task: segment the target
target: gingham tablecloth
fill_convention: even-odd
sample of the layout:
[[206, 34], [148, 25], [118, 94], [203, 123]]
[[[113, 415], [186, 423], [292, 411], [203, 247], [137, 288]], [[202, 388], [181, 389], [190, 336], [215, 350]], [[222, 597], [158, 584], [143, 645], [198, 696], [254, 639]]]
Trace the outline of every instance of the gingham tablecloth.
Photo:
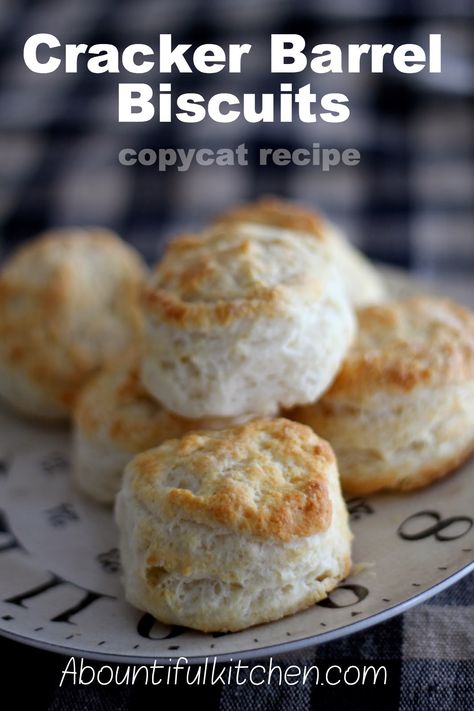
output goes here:
[[[474, 578], [472, 574], [426, 603], [414, 608], [402, 615], [368, 630], [340, 640], [274, 659], [278, 664], [318, 665], [321, 671], [334, 663], [344, 669], [353, 664], [361, 668], [362, 664], [385, 665], [387, 669], [387, 685], [322, 686], [311, 684], [311, 676], [306, 684], [261, 686], [188, 686], [184, 684], [154, 687], [150, 685], [124, 686], [101, 686], [95, 682], [89, 686], [74, 686], [69, 680], [60, 688], [59, 683], [69, 658], [0, 639], [1, 667], [1, 686], [3, 699], [15, 699], [15, 708], [33, 708], [38, 711], [140, 711], [144, 709], [201, 708], [211, 711], [243, 711], [250, 709], [281, 711], [315, 711], [321, 709], [340, 711], [383, 707], [384, 711], [470, 711], [474, 706], [474, 638]], [[269, 664], [264, 658], [254, 663]], [[86, 662], [98, 667], [98, 663]]]
[[[314, 0], [82, 0], [24, 0], [8, 3], [0, 3], [0, 236], [6, 249], [46, 227], [76, 224], [102, 224], [115, 229], [138, 246], [151, 261], [157, 257], [165, 237], [177, 231], [195, 229], [217, 210], [270, 191], [321, 207], [373, 258], [426, 271], [455, 270], [473, 273], [474, 265], [472, 68], [469, 63], [473, 10], [470, 0], [371, 0], [318, 2]], [[281, 81], [293, 81], [295, 88], [311, 81], [316, 92], [344, 91], [350, 99], [351, 117], [344, 123], [244, 123], [217, 124], [207, 120], [197, 124], [117, 123], [117, 81], [145, 81], [157, 87], [160, 75], [96, 75], [83, 71], [77, 74], [34, 74], [22, 64], [23, 43], [30, 34], [48, 31], [64, 43], [112, 42], [120, 47], [139, 41], [156, 47], [158, 33], [172, 33], [175, 43], [250, 42], [254, 46], [240, 74], [173, 74], [167, 78], [176, 94], [194, 90], [208, 97], [217, 92], [277, 92]], [[443, 71], [440, 75], [398, 74], [270, 75], [268, 36], [280, 32], [300, 32], [310, 47], [317, 42], [422, 42], [431, 31], [442, 33]], [[246, 167], [193, 166], [188, 172], [159, 172], [155, 167], [119, 165], [118, 155], [121, 148], [200, 147], [234, 147], [245, 142], [252, 157], [260, 147], [311, 147], [313, 141], [330, 148], [357, 148], [362, 156], [358, 167], [338, 166], [326, 174], [316, 167], [259, 166], [253, 156]]]

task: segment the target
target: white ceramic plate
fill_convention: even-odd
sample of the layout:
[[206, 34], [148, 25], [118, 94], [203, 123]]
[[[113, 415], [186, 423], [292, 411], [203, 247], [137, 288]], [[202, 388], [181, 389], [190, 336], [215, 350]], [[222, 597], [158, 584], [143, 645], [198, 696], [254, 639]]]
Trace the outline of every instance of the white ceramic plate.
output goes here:
[[[425, 490], [411, 495], [383, 495], [348, 501], [355, 541], [354, 548], [355, 573], [324, 601], [299, 614], [235, 634], [207, 635], [156, 623], [151, 616], [135, 610], [124, 601], [121, 589], [116, 533], [111, 511], [87, 500], [71, 485], [69, 459], [69, 431], [24, 422], [5, 410], [0, 411], [0, 633], [17, 640], [66, 654], [124, 662], [148, 662], [157, 658], [163, 664], [180, 655], [195, 663], [207, 657], [244, 658], [286, 651], [322, 642], [357, 631], [393, 616], [457, 581], [474, 567], [474, 513], [473, 459], [455, 474]], [[407, 281], [395, 277], [396, 289], [407, 291]]]

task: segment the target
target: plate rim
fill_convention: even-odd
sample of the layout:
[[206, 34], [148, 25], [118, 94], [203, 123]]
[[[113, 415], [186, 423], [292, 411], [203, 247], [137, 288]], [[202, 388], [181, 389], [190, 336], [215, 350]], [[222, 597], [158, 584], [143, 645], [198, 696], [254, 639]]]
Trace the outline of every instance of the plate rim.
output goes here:
[[238, 660], [257, 659], [299, 650], [335, 640], [370, 628], [399, 615], [420, 604], [453, 585], [474, 571], [474, 560], [445, 578], [413, 596], [362, 619], [330, 630], [296, 640], [287, 640], [283, 642], [250, 649], [204, 655], [186, 656], [182, 654], [159, 656], [138, 656], [73, 649], [56, 643], [39, 640], [0, 628], [0, 636], [36, 648], [65, 656], [90, 660], [134, 665], [139, 664], [147, 665], [156, 662], [169, 666], [179, 659], [185, 659], [188, 665], [201, 664], [210, 659], [220, 662]]

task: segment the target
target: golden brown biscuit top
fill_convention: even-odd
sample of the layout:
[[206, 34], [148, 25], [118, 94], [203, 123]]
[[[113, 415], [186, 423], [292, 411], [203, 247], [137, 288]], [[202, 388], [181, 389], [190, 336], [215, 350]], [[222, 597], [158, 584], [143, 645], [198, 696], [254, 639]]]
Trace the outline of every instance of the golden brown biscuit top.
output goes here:
[[261, 419], [230, 429], [217, 432], [201, 431], [186, 435], [182, 439], [168, 441], [159, 447], [140, 454], [132, 461], [127, 470], [135, 497], [151, 514], [156, 507], [170, 518], [179, 515], [186, 519], [208, 524], [219, 523], [232, 530], [263, 538], [285, 541], [314, 534], [326, 530], [330, 524], [332, 513], [327, 477], [330, 468], [336, 466], [334, 454], [328, 443], [321, 439], [305, 425], [281, 418], [277, 419]]
[[345, 361], [339, 374], [323, 400], [344, 397], [360, 400], [382, 391], [408, 392], [418, 387], [439, 386], [458, 383], [474, 378], [474, 314], [467, 309], [447, 299], [427, 296], [421, 296], [390, 304], [369, 306], [358, 311], [359, 330], [356, 340]]
[[52, 230], [24, 245], [4, 263], [0, 271], [0, 349], [3, 357], [15, 367], [20, 367], [35, 382], [40, 382], [49, 387], [63, 404], [70, 406], [85, 375], [104, 361], [112, 331], [120, 334], [125, 328], [136, 336], [141, 328], [141, 315], [138, 307], [139, 295], [145, 276], [145, 266], [137, 252], [110, 231], [97, 228]]
[[293, 202], [273, 197], [266, 197], [227, 211], [218, 216], [214, 221], [215, 229], [225, 230], [237, 225], [264, 225], [287, 230], [299, 239], [311, 239], [315, 250], [326, 251], [342, 278], [350, 300], [353, 304], [377, 303], [385, 299], [385, 290], [380, 278], [365, 256], [354, 247], [340, 230], [319, 213]]
[[217, 418], [198, 421], [180, 417], [166, 410], [160, 402], [150, 396], [141, 383], [136, 354], [132, 354], [124, 363], [123, 358], [104, 369], [88, 383], [81, 393], [74, 411], [74, 418], [76, 425], [83, 434], [91, 438], [104, 437], [130, 452], [137, 453], [155, 446], [168, 439], [178, 438], [192, 430], [207, 428], [220, 428], [225, 426], [226, 421]]
[[89, 271], [93, 273], [94, 267], [94, 260], [113, 259], [114, 264], [121, 263], [123, 270], [143, 276], [145, 271], [144, 264], [137, 251], [123, 241], [114, 233], [108, 229], [95, 227], [55, 229], [45, 232], [21, 246], [4, 264], [0, 272], [1, 280], [13, 283], [21, 282], [23, 286], [38, 287], [49, 287], [52, 280], [57, 283], [79, 275], [85, 280]]
[[105, 436], [126, 450], [136, 452], [151, 447], [168, 438], [181, 436], [186, 430], [181, 424], [181, 419], [165, 411], [161, 404], [149, 396], [141, 384], [138, 367], [134, 365], [125, 367], [121, 363], [117, 363], [105, 369], [88, 384], [81, 393], [74, 412], [74, 418], [76, 425], [83, 434], [90, 437]]
[[321, 240], [325, 239], [325, 221], [317, 212], [313, 212], [298, 204], [293, 202], [274, 197], [268, 196], [249, 203], [243, 204], [218, 215], [214, 221], [216, 225], [224, 224], [229, 225], [237, 223], [248, 223], [261, 224], [311, 234]]
[[225, 324], [237, 318], [262, 314], [273, 316], [282, 312], [282, 308], [297, 293], [306, 293], [312, 299], [317, 299], [328, 276], [328, 259], [325, 253], [315, 251], [313, 237], [306, 235], [295, 241], [291, 232], [273, 227], [242, 224], [223, 230], [215, 229], [198, 236], [185, 236], [175, 239], [169, 244], [162, 260], [157, 266], [144, 293], [144, 306], [163, 320], [186, 326], [193, 325]]

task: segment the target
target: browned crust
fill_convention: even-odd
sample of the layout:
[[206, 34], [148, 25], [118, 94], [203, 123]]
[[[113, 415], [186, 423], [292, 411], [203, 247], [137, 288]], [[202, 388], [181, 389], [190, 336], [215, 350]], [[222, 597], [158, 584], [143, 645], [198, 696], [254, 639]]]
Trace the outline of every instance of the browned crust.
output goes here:
[[324, 220], [317, 212], [313, 212], [299, 204], [272, 196], [265, 196], [255, 201], [243, 204], [220, 214], [214, 219], [214, 224], [236, 224], [246, 222], [261, 224], [311, 234], [319, 239], [324, 239]]
[[[438, 386], [461, 383], [474, 378], [474, 313], [452, 301], [435, 297], [415, 297], [393, 304], [369, 306], [359, 311], [359, 336], [345, 360], [335, 381], [324, 397], [324, 401], [351, 399], [357, 401], [382, 391], [408, 393], [419, 387], [434, 385]], [[404, 313], [419, 314], [419, 330], [429, 327], [429, 309], [431, 304], [435, 310], [438, 306], [459, 320], [459, 327], [432, 323], [433, 331], [427, 333], [426, 338], [416, 337], [411, 341], [397, 335], [400, 320]], [[377, 344], [377, 332], [380, 328], [392, 330], [392, 337], [384, 343]], [[373, 335], [373, 345], [364, 349], [362, 338], [368, 334]]]
[[263, 538], [268, 537], [284, 541], [313, 534], [328, 527], [330, 520], [330, 502], [325, 483], [321, 481], [309, 482], [296, 491], [291, 491], [273, 496], [274, 501], [268, 509], [257, 513], [255, 506], [249, 503], [241, 486], [230, 481], [224, 483], [215, 494], [205, 500], [184, 489], [174, 489], [170, 491], [168, 502], [176, 510], [185, 511], [190, 515], [199, 514], [230, 527]]
[[206, 330], [214, 326], [226, 326], [237, 320], [248, 318], [254, 319], [259, 316], [274, 317], [282, 313], [282, 297], [285, 291], [281, 286], [270, 289], [255, 289], [252, 294], [247, 294], [245, 299], [227, 302], [223, 301], [212, 303], [189, 303], [165, 290], [154, 287], [145, 287], [142, 293], [142, 303], [147, 312], [151, 313], [164, 322], [179, 326], [183, 328], [198, 328]]
[[[30, 290], [27, 285], [10, 284], [0, 278], [0, 337], [2, 357], [11, 368], [22, 371], [32, 383], [36, 383], [56, 401], [67, 409], [72, 407], [79, 390], [87, 376], [93, 375], [94, 369], [89, 364], [80, 346], [69, 345], [63, 349], [59, 342], [60, 336], [58, 330], [63, 318], [63, 297], [64, 275], [60, 271], [43, 292]], [[22, 298], [29, 300], [36, 306], [23, 314], [17, 318], [14, 311], [8, 315], [9, 303]], [[58, 347], [64, 357], [64, 362], [58, 363]]]
[[127, 254], [127, 259], [133, 258], [139, 268], [144, 268], [143, 263], [137, 252], [119, 237], [116, 233], [109, 229], [95, 226], [86, 226], [82, 227], [69, 227], [47, 230], [21, 245], [7, 262], [6, 266], [14, 260], [24, 259], [26, 257], [37, 256], [41, 259], [43, 254], [49, 252], [51, 248], [60, 243], [62, 247], [70, 248], [79, 239], [112, 251], [116, 254], [118, 249]]
[[124, 408], [142, 399], [151, 400], [142, 387], [139, 377], [138, 367], [134, 366], [122, 368], [117, 364], [100, 372], [97, 376], [91, 379], [79, 395], [74, 412], [74, 419], [77, 427], [84, 434], [93, 438], [105, 425], [112, 439], [119, 441], [123, 438], [127, 441], [134, 439], [130, 429], [131, 424], [124, 415]]
[[[318, 437], [306, 426], [280, 418], [274, 420], [260, 419], [218, 433], [205, 431], [192, 433], [136, 457], [132, 465], [134, 474], [133, 487], [136, 496], [146, 506], [159, 495], [171, 515], [184, 514], [194, 520], [220, 523], [230, 528], [259, 537], [285, 541], [313, 534], [327, 529], [331, 522], [332, 509], [326, 476], [329, 468], [335, 466], [335, 457], [328, 443]], [[199, 485], [197, 492], [182, 488], [165, 488], [161, 482], [166, 479], [167, 472], [175, 466], [181, 466], [190, 472]], [[261, 497], [257, 503], [253, 496], [253, 491], [260, 491]], [[227, 473], [218, 470], [226, 463], [230, 469]]]
[[428, 464], [418, 470], [413, 471], [403, 479], [399, 480], [399, 470], [389, 470], [379, 475], [368, 479], [365, 473], [352, 469], [350, 474], [341, 475], [341, 483], [344, 493], [348, 495], [367, 495], [387, 491], [411, 492], [428, 486], [437, 480], [456, 472], [471, 456], [474, 452], [474, 438], [465, 448], [448, 458], [444, 458]]
[[[149, 395], [141, 384], [136, 354], [132, 355], [129, 365], [118, 362], [105, 369], [89, 382], [80, 395], [74, 411], [74, 418], [77, 428], [82, 434], [91, 439], [101, 438], [104, 431], [107, 437], [118, 446], [133, 453], [142, 452], [169, 439], [178, 438], [193, 430], [203, 429], [205, 422], [183, 418], [168, 411], [156, 400]], [[210, 429], [218, 428], [218, 420], [215, 427], [211, 425]]]
[[[169, 244], [162, 260], [157, 266], [154, 274], [142, 293], [142, 304], [146, 313], [159, 321], [190, 330], [194, 328], [206, 331], [213, 327], [224, 327], [237, 320], [254, 319], [260, 317], [273, 318], [284, 314], [288, 303], [296, 292], [304, 293], [316, 301], [321, 295], [321, 275], [317, 275], [309, 269], [297, 243], [285, 237], [279, 237], [285, 257], [298, 255], [300, 272], [291, 279], [291, 284], [266, 282], [265, 253], [259, 251], [264, 244], [258, 238], [252, 239], [236, 233], [230, 240], [228, 235], [209, 231], [200, 236], [184, 235], [173, 239]], [[235, 260], [238, 265], [241, 286], [229, 297], [207, 299], [202, 296], [215, 277], [223, 274]]]
[[[33, 274], [29, 282], [29, 271], [47, 263], [49, 253], [58, 248], [68, 250], [74, 247], [78, 239], [83, 243], [89, 243], [93, 260], [93, 249], [99, 246], [114, 255], [125, 267], [121, 281], [124, 320], [132, 332], [139, 333], [141, 326], [141, 317], [138, 306], [139, 295], [145, 268], [137, 253], [110, 231], [97, 228], [71, 229], [46, 232], [20, 248], [5, 264], [0, 272], [0, 356], [11, 368], [21, 371], [32, 384], [37, 386], [51, 399], [69, 411], [73, 408], [80, 390], [88, 379], [98, 372], [103, 363], [91, 358], [79, 339], [70, 338], [66, 336], [74, 316], [70, 297], [71, 269], [70, 257], [53, 265], [49, 264], [50, 271], [47, 280], [36, 282]], [[16, 271], [19, 264], [24, 274]], [[82, 308], [79, 302], [75, 308]]]

